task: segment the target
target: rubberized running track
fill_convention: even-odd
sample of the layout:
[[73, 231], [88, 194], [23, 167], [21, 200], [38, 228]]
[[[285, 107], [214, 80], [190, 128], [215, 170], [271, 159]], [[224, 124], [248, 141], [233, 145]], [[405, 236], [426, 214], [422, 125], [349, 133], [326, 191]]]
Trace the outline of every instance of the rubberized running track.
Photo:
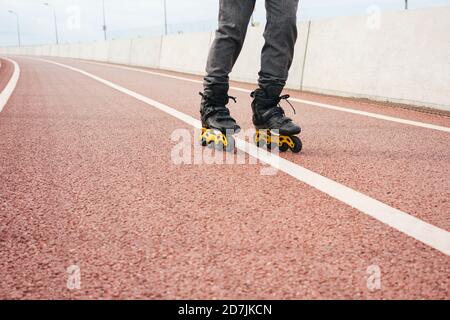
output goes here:
[[[200, 77], [65, 59], [14, 57], [20, 68], [20, 76], [14, 91], [0, 114], [0, 275], [0, 298], [131, 298], [222, 299], [395, 298], [448, 299], [450, 295], [450, 117], [356, 101], [291, 92], [298, 115], [286, 112], [303, 126], [304, 151], [299, 155], [281, 154], [281, 162], [271, 163], [280, 170], [273, 176], [262, 175], [260, 170], [269, 168], [265, 163], [224, 165], [174, 164], [171, 152], [178, 143], [170, 140], [175, 130], [186, 129], [193, 137], [199, 106]], [[250, 85], [235, 83], [231, 94], [238, 98], [238, 104], [231, 106], [233, 114], [244, 129], [251, 129]], [[77, 264], [81, 271], [81, 290], [67, 289], [67, 267]], [[4, 91], [14, 74], [12, 61], [2, 60], [0, 71], [0, 90]], [[367, 284], [371, 265], [381, 269], [381, 289], [370, 291]], [[241, 148], [251, 153], [253, 149], [242, 140]]]

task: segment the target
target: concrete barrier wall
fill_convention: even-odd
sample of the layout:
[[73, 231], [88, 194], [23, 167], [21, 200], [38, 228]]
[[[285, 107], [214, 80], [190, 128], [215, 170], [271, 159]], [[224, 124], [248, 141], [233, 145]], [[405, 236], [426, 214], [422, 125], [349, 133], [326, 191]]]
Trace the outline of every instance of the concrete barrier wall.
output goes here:
[[109, 42], [108, 58], [108, 62], [112, 63], [123, 64], [130, 64], [131, 50], [131, 46], [132, 40], [128, 39], [124, 40], [114, 40]]
[[89, 45], [92, 47], [92, 56], [90, 60], [105, 62], [108, 60], [109, 43], [107, 41], [103, 41], [101, 42], [97, 42], [93, 44]]
[[153, 68], [160, 68], [160, 61], [162, 42], [163, 37], [157, 37], [159, 38], [140, 39], [136, 39], [132, 40], [131, 49], [130, 60], [130, 64], [134, 66], [141, 66]]
[[47, 46], [42, 46], [36, 47], [35, 51], [35, 55], [42, 56], [49, 56], [50, 54], [50, 46], [46, 45]]
[[382, 14], [378, 27], [365, 17], [342, 18], [312, 23], [304, 73], [303, 89], [318, 92], [347, 96], [354, 96], [437, 107], [444, 107], [450, 110], [450, 7], [404, 12], [394, 12]]
[[44, 56], [43, 51], [44, 51], [43, 48], [45, 47], [41, 46], [37, 46], [36, 48], [35, 46], [35, 49], [33, 53], [33, 55], [40, 56]]
[[160, 61], [159, 65], [161, 69], [171, 70], [195, 74], [205, 74], [205, 67], [211, 43], [213, 37], [213, 33], [207, 33], [186, 34], [180, 35], [171, 35], [163, 38], [161, 48]]
[[68, 51], [69, 55], [68, 57], [73, 58], [79, 58], [80, 56], [80, 45], [78, 44], [70, 44], [69, 47]]
[[[241, 52], [241, 54], [236, 63], [232, 73], [230, 75], [230, 79], [232, 80], [245, 82], [256, 83], [258, 79], [258, 73], [260, 69], [261, 63], [260, 55], [264, 42], [263, 33], [264, 29], [260, 27], [254, 28], [249, 28], [245, 42]], [[211, 39], [214, 40], [214, 37]]]
[[[244, 82], [257, 83], [261, 63], [260, 54], [264, 44], [264, 29], [261, 27], [257, 27], [249, 29], [241, 54], [235, 66], [233, 71], [230, 75], [230, 79]], [[296, 89], [300, 89], [304, 62], [308, 35], [310, 23], [308, 22], [298, 24], [298, 40], [296, 44], [294, 58], [287, 83], [287, 88]]]
[[[404, 12], [389, 12], [381, 14], [378, 21], [376, 16], [345, 17], [299, 24], [299, 35], [294, 59], [287, 84], [288, 88], [305, 90], [342, 96], [362, 97], [379, 100], [405, 103], [450, 110], [450, 6], [436, 8], [416, 10]], [[41, 46], [17, 48], [0, 48], [0, 54], [5, 55], [25, 54], [30, 55], [66, 57], [163, 69], [195, 74], [203, 75], [210, 46], [214, 38], [214, 33], [205, 33], [174, 35], [143, 39], [131, 39], [85, 44], [75, 44], [55, 46]], [[260, 65], [260, 52], [264, 42], [262, 28], [250, 28], [240, 57], [230, 78], [234, 80], [256, 83]]]
[[62, 45], [59, 54], [60, 52], [60, 57], [67, 57], [70, 53], [70, 45], [66, 44], [64, 45]]
[[91, 60], [93, 60], [94, 54], [94, 46], [92, 45], [83, 45], [80, 49], [80, 59]]
[[60, 56], [59, 52], [60, 50], [60, 46], [54, 45], [52, 46], [51, 47], [50, 52], [50, 56], [54, 57], [58, 57]]

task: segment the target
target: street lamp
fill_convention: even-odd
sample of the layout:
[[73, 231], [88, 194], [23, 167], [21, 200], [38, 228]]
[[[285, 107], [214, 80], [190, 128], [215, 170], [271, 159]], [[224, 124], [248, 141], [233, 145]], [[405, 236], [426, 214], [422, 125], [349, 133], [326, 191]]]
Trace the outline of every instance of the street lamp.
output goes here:
[[20, 48], [21, 46], [21, 41], [20, 28], [19, 15], [14, 11], [13, 10], [9, 10], [9, 13], [14, 14], [16, 16], [17, 22], [17, 26], [18, 42]]
[[105, 0], [102, 1], [103, 9], [103, 25], [104, 39], [106, 42], [107, 38], [107, 31], [106, 18], [105, 1]]
[[59, 40], [58, 29], [57, 24], [56, 11], [55, 7], [48, 3], [44, 3], [43, 5], [47, 6], [53, 9], [54, 23], [56, 39], [56, 43], [57, 45], [59, 44]]
[[164, 11], [165, 27], [165, 35], [169, 34], [168, 33], [167, 15], [167, 9], [166, 0], [164, 0]]
[[408, 10], [408, 0], [405, 0], [405, 10]]

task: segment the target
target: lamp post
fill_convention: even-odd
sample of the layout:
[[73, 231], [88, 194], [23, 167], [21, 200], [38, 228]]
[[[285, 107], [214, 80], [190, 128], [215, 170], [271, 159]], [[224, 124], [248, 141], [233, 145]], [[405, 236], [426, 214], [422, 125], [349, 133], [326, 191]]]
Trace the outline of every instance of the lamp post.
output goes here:
[[107, 32], [106, 17], [105, 0], [102, 1], [103, 9], [103, 25], [104, 39], [106, 42], [107, 38]]
[[48, 3], [44, 3], [44, 5], [49, 7], [53, 9], [54, 26], [55, 29], [56, 43], [58, 46], [59, 42], [58, 28], [57, 24], [56, 11], [55, 7]]
[[21, 43], [20, 26], [19, 15], [14, 11], [13, 10], [9, 10], [9, 13], [14, 14], [16, 16], [17, 24], [17, 29], [18, 41], [19, 47], [21, 47]]
[[405, 10], [408, 10], [408, 0], [405, 0]]
[[169, 34], [168, 33], [167, 15], [167, 7], [166, 0], [164, 0], [164, 11], [165, 27], [165, 35]]

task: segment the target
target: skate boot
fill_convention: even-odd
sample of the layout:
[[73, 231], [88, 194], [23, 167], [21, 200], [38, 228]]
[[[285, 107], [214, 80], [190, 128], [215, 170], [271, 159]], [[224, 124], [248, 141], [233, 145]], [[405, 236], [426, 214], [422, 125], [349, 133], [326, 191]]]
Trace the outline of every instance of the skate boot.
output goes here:
[[201, 113], [202, 130], [200, 138], [200, 141], [203, 146], [212, 146], [218, 149], [229, 151], [233, 151], [235, 146], [233, 135], [239, 132], [241, 128], [237, 124], [235, 120], [231, 117], [229, 109], [226, 106], [231, 98], [236, 103], [236, 98], [228, 96], [227, 91], [221, 88], [214, 88], [211, 90], [206, 90], [205, 93], [200, 93], [202, 100], [200, 113]]
[[295, 111], [292, 105], [288, 102], [289, 95], [280, 96], [281, 92], [279, 87], [274, 86], [263, 89], [258, 89], [250, 95], [255, 99], [252, 104], [253, 114], [253, 122], [256, 128], [255, 143], [259, 146], [267, 146], [268, 150], [277, 146], [282, 153], [290, 150], [294, 153], [299, 153], [302, 149], [302, 142], [298, 136], [301, 132], [301, 128], [292, 121], [292, 119], [286, 117], [285, 112], [280, 105], [280, 100], [286, 100]]

